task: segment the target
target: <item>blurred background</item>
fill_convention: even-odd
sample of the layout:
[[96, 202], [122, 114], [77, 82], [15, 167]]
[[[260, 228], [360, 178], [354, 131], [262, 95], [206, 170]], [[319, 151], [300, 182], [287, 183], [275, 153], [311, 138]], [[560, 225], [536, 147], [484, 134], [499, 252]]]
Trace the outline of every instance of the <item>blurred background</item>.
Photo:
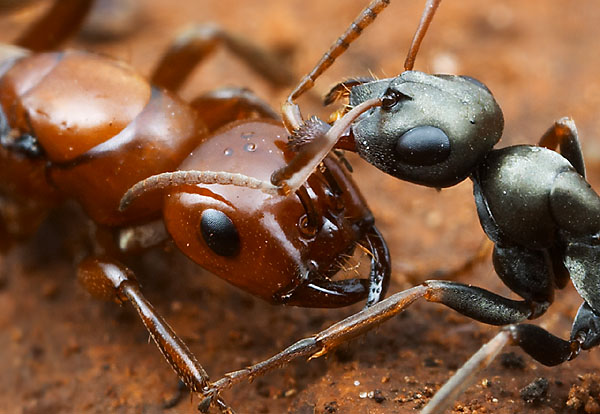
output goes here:
[[[70, 258], [59, 251], [38, 261], [39, 243], [57, 243], [52, 236], [71, 223], [59, 216], [39, 240], [17, 248], [2, 259], [5, 269], [0, 298], [0, 413], [114, 412], [193, 413], [196, 407], [187, 398], [167, 412], [162, 406], [176, 391], [176, 379], [131, 311], [91, 300], [76, 283]], [[505, 135], [499, 146], [534, 143], [557, 118], [571, 116], [577, 125], [593, 187], [600, 188], [600, 76], [600, 6], [596, 0], [489, 0], [445, 0], [441, 5], [422, 46], [414, 68], [425, 72], [466, 74], [480, 80], [492, 90], [505, 114]], [[495, 330], [435, 305], [420, 303], [401, 316], [327, 357], [308, 363], [301, 361], [224, 395], [239, 413], [413, 413]], [[123, 60], [147, 76], [165, 48], [180, 30], [193, 23], [212, 22], [280, 53], [299, 80], [368, 2], [359, 0], [272, 0], [236, 1], [132, 0], [119, 3], [125, 12], [101, 8], [80, 35], [64, 46], [90, 50]], [[148, 297], [177, 330], [215, 379], [225, 373], [255, 362], [361, 308], [324, 311], [275, 307], [259, 302], [174, 254], [144, 259], [140, 276]], [[394, 273], [392, 293], [459, 266], [476, 251], [484, 238], [475, 211], [470, 181], [440, 192], [397, 181], [352, 156], [356, 178], [391, 249]], [[455, 413], [573, 413], [592, 387], [583, 376], [600, 368], [600, 351], [593, 351], [555, 369], [541, 367], [515, 349], [515, 365], [495, 361], [482, 379], [457, 402]], [[395, 0], [318, 82], [313, 93], [299, 100], [305, 115], [332, 112], [318, 103], [320, 98], [338, 81], [357, 76], [392, 77], [402, 71], [406, 52], [422, 10], [423, 1]], [[291, 88], [273, 88], [223, 49], [196, 70], [181, 92], [185, 100], [218, 86], [234, 85], [250, 88], [277, 108]], [[556, 302], [542, 320], [554, 333], [566, 337], [580, 300], [571, 286], [557, 293]], [[42, 1], [0, 16], [0, 41], [11, 42], [49, 3]], [[457, 279], [508, 295], [488, 260]], [[549, 380], [546, 394], [534, 403], [525, 403], [519, 392], [539, 376]], [[583, 386], [582, 397], [568, 396], [575, 386]], [[582, 412], [596, 412], [593, 405], [580, 404]]]

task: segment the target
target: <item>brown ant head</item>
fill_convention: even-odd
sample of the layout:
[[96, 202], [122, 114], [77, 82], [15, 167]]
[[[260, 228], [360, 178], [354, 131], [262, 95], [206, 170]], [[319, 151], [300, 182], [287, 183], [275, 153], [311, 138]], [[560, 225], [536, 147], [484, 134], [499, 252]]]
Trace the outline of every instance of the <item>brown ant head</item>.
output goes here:
[[[171, 188], [165, 197], [164, 216], [167, 229], [180, 250], [197, 263], [235, 285], [270, 302], [312, 307], [333, 307], [344, 306], [372, 296], [369, 290], [373, 287], [368, 278], [334, 280], [334, 276], [344, 267], [348, 257], [361, 245], [373, 251], [370, 256], [372, 270], [371, 279], [390, 273], [385, 244], [373, 226], [373, 219], [361, 195], [340, 164], [328, 157], [298, 192], [288, 195], [270, 194], [240, 185], [204, 184], [188, 184]], [[278, 124], [261, 121], [236, 124], [223, 130], [197, 148], [181, 166], [181, 170], [202, 170], [233, 171], [255, 179], [268, 181], [272, 171], [282, 166], [293, 155], [286, 149], [286, 133]], [[386, 286], [382, 285], [377, 298], [383, 295]]]
[[368, 99], [380, 98], [383, 105], [371, 109], [353, 124], [352, 131], [358, 153], [369, 162], [390, 175], [407, 181], [438, 188], [451, 186], [465, 179], [483, 159], [501, 137], [503, 128], [502, 112], [491, 93], [483, 84], [469, 77], [445, 75], [431, 75], [414, 71], [408, 71], [395, 78], [366, 83], [353, 87], [350, 94], [350, 105], [355, 106]]

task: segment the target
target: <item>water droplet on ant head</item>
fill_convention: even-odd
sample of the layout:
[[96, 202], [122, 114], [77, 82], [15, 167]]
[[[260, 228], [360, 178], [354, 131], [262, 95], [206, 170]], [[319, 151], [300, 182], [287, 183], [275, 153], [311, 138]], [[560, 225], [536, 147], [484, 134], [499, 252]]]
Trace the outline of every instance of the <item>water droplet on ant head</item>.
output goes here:
[[244, 139], [249, 139], [253, 137], [254, 136], [254, 132], [245, 132], [241, 133], [241, 138]]
[[244, 145], [244, 150], [248, 152], [253, 152], [255, 151], [257, 147], [256, 144], [252, 143], [248, 143]]
[[226, 148], [223, 152], [225, 156], [232, 156], [234, 152], [232, 148]]

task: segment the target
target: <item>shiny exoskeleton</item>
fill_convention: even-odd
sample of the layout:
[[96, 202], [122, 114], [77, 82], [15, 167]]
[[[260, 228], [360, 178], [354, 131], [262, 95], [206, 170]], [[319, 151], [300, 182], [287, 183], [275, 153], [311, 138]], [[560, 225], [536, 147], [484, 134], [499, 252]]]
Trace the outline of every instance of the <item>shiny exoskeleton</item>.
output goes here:
[[[285, 165], [294, 155], [287, 147], [287, 134], [277, 114], [247, 90], [228, 88], [205, 94], [189, 104], [179, 99], [173, 92], [197, 62], [220, 43], [239, 49], [253, 67], [263, 66], [267, 53], [210, 25], [192, 28], [169, 50], [154, 72], [152, 85], [125, 64], [101, 56], [79, 51], [34, 53], [54, 46], [70, 33], [58, 33], [52, 44], [38, 39], [48, 37], [47, 16], [13, 47], [1, 48], [0, 79], [0, 237], [8, 242], [30, 235], [50, 210], [68, 198], [77, 201], [98, 229], [96, 252], [79, 264], [78, 278], [90, 293], [105, 300], [131, 301], [166, 359], [190, 390], [200, 392], [208, 385], [208, 377], [189, 350], [141, 295], [132, 271], [119, 262], [131, 252], [159, 244], [170, 238], [192, 260], [233, 284], [271, 303], [313, 307], [340, 307], [366, 299], [369, 307], [384, 297], [390, 274], [389, 255], [366, 203], [340, 162], [329, 156], [301, 188], [293, 195], [269, 194], [242, 183], [235, 186], [223, 185], [217, 180], [194, 179], [194, 173], [215, 169], [248, 181], [269, 179], [272, 171]], [[371, 254], [371, 270], [369, 278], [333, 279], [359, 244], [365, 247]], [[73, 29], [88, 10], [92, 1], [57, 1], [48, 13]], [[138, 182], [143, 191], [125, 205], [120, 199]], [[152, 188], [150, 176], [184, 177], [182, 181], [158, 179], [158, 188]], [[264, 75], [277, 84], [282, 68], [274, 68]], [[217, 399], [223, 410], [227, 406]]]
[[[335, 113], [333, 126], [314, 117], [304, 121], [295, 100], [312, 86], [317, 78], [350, 44], [390, 1], [374, 0], [349, 27], [290, 95], [283, 108], [284, 123], [290, 132], [291, 146], [299, 152], [292, 161], [272, 174], [270, 185], [285, 191], [294, 191], [329, 151], [335, 147], [356, 152], [364, 159], [384, 172], [399, 179], [435, 188], [450, 187], [468, 178], [473, 181], [475, 202], [482, 227], [494, 245], [493, 264], [502, 281], [524, 300], [512, 300], [478, 287], [449, 281], [426, 281], [422, 285], [396, 294], [374, 306], [344, 320], [312, 337], [299, 341], [277, 355], [246, 369], [231, 373], [211, 386], [215, 392], [302, 355], [318, 355], [396, 315], [419, 298], [444, 304], [466, 316], [488, 324], [507, 326], [508, 339], [545, 365], [555, 365], [576, 357], [582, 349], [589, 349], [600, 344], [600, 198], [585, 180], [585, 167], [574, 122], [568, 118], [559, 119], [543, 136], [537, 146], [522, 145], [493, 149], [502, 135], [504, 123], [502, 112], [489, 89], [482, 83], [468, 76], [432, 75], [412, 70], [415, 54], [440, 0], [429, 0], [405, 65], [405, 72], [394, 78], [377, 80], [370, 78], [350, 79], [335, 86], [324, 100], [327, 104], [343, 98], [349, 99], [346, 108]], [[575, 318], [570, 339], [563, 340], [536, 326], [520, 322], [539, 317], [553, 303], [555, 290], [563, 288], [570, 279], [584, 300]], [[444, 402], [428, 406], [424, 413], [439, 412], [450, 405], [464, 383], [466, 375], [452, 384]], [[478, 363], [482, 365], [493, 358], [491, 349]]]
[[[525, 300], [513, 301], [479, 289], [448, 282], [441, 284], [431, 298], [482, 322], [498, 325], [512, 324], [540, 316], [554, 300], [554, 289], [564, 287], [570, 278], [584, 301], [574, 323], [570, 341], [562, 341], [531, 325], [516, 325], [513, 334], [515, 342], [539, 361], [547, 365], [557, 364], [576, 356], [580, 349], [589, 349], [600, 342], [600, 274], [597, 269], [597, 256], [600, 252], [600, 198], [585, 180], [585, 169], [574, 123], [568, 118], [561, 119], [543, 136], [539, 146], [520, 145], [499, 149], [492, 148], [501, 137], [503, 126], [502, 112], [490, 92], [483, 84], [468, 77], [426, 74], [408, 71], [396, 78], [365, 83], [351, 88], [349, 100], [351, 106], [372, 98], [381, 98], [382, 105], [367, 112], [352, 126], [350, 134], [361, 157], [392, 176], [408, 181], [437, 188], [448, 187], [468, 178], [473, 181], [476, 206], [483, 229], [495, 245], [493, 259], [496, 271], [504, 283]], [[546, 339], [546, 346], [539, 347], [540, 336]], [[560, 154], [553, 151], [560, 144]]]

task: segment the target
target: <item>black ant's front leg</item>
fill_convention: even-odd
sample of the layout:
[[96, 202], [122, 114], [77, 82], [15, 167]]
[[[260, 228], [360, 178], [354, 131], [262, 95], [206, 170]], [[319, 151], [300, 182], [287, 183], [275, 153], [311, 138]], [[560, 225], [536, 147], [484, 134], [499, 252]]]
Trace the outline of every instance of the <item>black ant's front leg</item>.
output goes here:
[[310, 337], [298, 341], [281, 352], [266, 360], [241, 370], [230, 373], [223, 378], [211, 384], [205, 394], [211, 397], [240, 382], [252, 379], [289, 362], [301, 356], [318, 357], [345, 342], [375, 327], [401, 312], [419, 298], [425, 298], [427, 301], [441, 303], [471, 318], [493, 325], [507, 325], [521, 322], [533, 315], [532, 307], [529, 302], [508, 299], [481, 288], [450, 281], [438, 281], [432, 280], [410, 289], [395, 294], [353, 315]]

